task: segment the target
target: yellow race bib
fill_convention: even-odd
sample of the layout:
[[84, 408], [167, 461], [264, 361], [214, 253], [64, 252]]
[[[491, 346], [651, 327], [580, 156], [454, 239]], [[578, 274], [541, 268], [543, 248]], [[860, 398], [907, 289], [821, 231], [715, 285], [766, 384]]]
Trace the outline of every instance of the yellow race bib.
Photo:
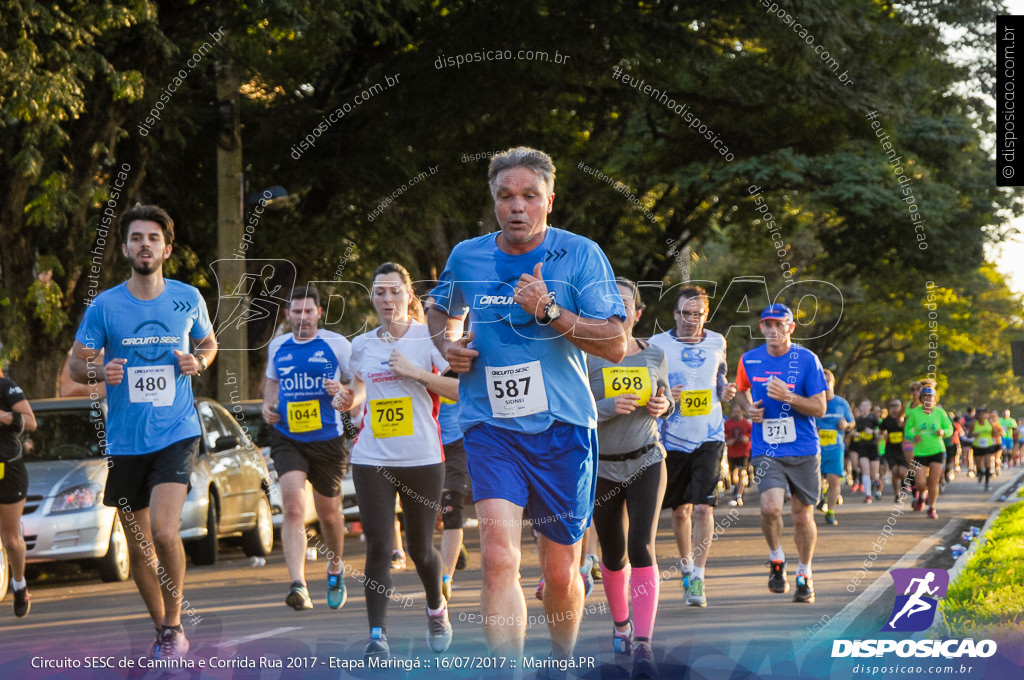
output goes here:
[[837, 444], [837, 430], [819, 430], [820, 446], [832, 446]]
[[412, 418], [413, 414], [412, 398], [407, 396], [399, 398], [371, 400], [370, 404], [371, 422], [372, 431], [375, 438], [384, 438], [400, 436], [412, 436], [414, 431]]
[[0, 463], [0, 480], [4, 479], [5, 473], [5, 463], [1, 462]]
[[643, 406], [647, 404], [651, 396], [651, 381], [649, 368], [644, 367], [604, 367], [603, 372], [605, 391], [605, 398], [612, 398], [625, 394], [632, 394], [639, 397], [638, 405]]
[[889, 432], [888, 439], [889, 443], [894, 444], [902, 443], [904, 439], [904, 435], [903, 432]]
[[860, 436], [861, 441], [871, 441], [874, 437], [874, 431], [864, 431]]
[[319, 400], [311, 400], [300, 402], [289, 402], [287, 406], [287, 423], [290, 432], [295, 433], [309, 432], [319, 430], [322, 426]]
[[712, 407], [712, 402], [711, 389], [705, 390], [685, 390], [680, 393], [679, 400], [679, 413], [683, 416], [697, 416], [710, 415]]

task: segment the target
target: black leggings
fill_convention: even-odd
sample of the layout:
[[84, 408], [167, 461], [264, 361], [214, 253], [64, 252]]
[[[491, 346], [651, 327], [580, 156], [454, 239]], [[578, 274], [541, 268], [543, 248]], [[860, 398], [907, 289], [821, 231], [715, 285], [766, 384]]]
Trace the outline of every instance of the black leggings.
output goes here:
[[433, 546], [433, 534], [444, 478], [444, 464], [411, 467], [393, 467], [352, 464], [352, 475], [360, 511], [360, 518], [366, 540], [366, 556], [364, 589], [370, 628], [379, 627], [386, 630], [388, 601], [393, 595], [390, 562], [394, 546], [395, 494], [399, 494], [405, 519], [406, 539], [406, 552], [413, 562], [425, 590], [428, 607], [435, 609], [442, 607], [441, 579], [443, 568], [440, 554]]
[[[614, 482], [599, 476], [597, 480], [593, 521], [602, 551], [602, 561], [612, 572], [624, 569], [628, 542], [628, 562], [635, 568], [651, 567], [654, 563], [654, 556], [650, 549], [656, 527], [665, 489], [664, 461], [659, 461], [642, 469], [627, 483]], [[625, 525], [628, 513], [628, 527], [627, 538]]]

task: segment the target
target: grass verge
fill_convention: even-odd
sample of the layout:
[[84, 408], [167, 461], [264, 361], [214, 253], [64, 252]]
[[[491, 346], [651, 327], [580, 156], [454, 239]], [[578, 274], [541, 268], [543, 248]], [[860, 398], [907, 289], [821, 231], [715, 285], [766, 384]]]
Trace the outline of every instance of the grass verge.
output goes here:
[[949, 637], [962, 638], [990, 638], [1024, 640], [1024, 523], [1024, 501], [1019, 501], [1005, 508], [992, 525], [985, 544], [978, 547], [968, 563], [951, 586], [941, 604]]

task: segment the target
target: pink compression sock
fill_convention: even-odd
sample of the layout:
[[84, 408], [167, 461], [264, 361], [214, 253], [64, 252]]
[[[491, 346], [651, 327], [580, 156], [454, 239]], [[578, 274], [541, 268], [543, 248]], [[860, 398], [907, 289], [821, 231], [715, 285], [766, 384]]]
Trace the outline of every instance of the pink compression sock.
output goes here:
[[630, 581], [634, 619], [634, 637], [642, 637], [650, 639], [652, 634], [656, 616], [660, 589], [660, 575], [656, 564], [649, 567], [633, 568]]
[[628, 562], [623, 569], [616, 571], [609, 570], [602, 561], [600, 566], [602, 574], [602, 583], [605, 591], [613, 621], [618, 622], [624, 622], [630, 618], [627, 585], [630, 580], [630, 566]]

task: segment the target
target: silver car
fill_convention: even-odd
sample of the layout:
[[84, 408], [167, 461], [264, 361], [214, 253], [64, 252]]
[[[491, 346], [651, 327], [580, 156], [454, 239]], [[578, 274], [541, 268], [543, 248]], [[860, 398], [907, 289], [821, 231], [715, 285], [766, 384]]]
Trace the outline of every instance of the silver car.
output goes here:
[[[99, 446], [105, 430], [105, 402], [78, 398], [34, 400], [30, 402], [38, 422], [37, 430], [24, 438], [23, 446], [29, 479], [29, 489], [22, 519], [28, 563], [73, 560], [98, 568], [103, 581], [126, 580], [129, 575], [127, 540], [114, 508], [102, 504], [108, 466]], [[247, 555], [266, 555], [273, 548], [273, 530], [269, 500], [269, 473], [258, 449], [248, 443], [240, 428], [221, 406], [212, 400], [200, 398], [195, 401], [202, 429], [199, 454], [182, 514], [181, 534], [193, 564], [213, 564], [217, 558], [217, 538], [239, 537]]]

